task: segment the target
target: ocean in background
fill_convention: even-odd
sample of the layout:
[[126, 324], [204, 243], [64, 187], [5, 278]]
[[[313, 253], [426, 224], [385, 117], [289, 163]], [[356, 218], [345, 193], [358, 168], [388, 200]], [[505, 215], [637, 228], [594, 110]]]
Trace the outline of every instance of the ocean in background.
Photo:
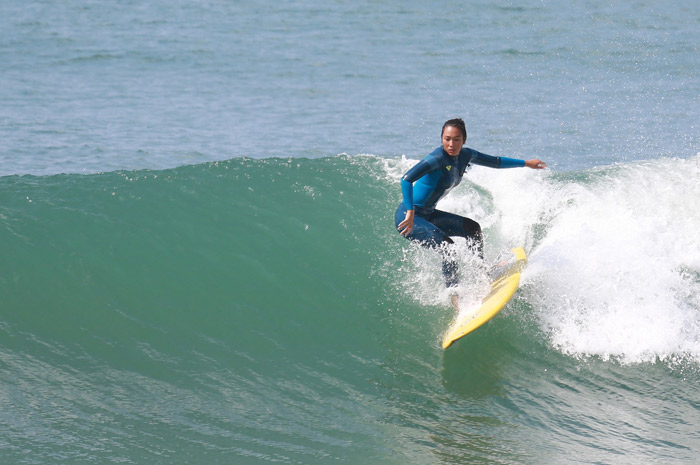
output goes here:
[[[700, 146], [697, 123], [700, 118], [700, 6], [695, 2], [521, 2], [324, 2], [170, 1], [7, 1], [0, 4], [0, 464], [329, 464], [694, 464], [700, 453]], [[439, 342], [452, 316], [436, 255], [402, 240], [392, 227], [402, 173], [439, 144], [440, 124], [454, 115], [466, 118], [470, 146], [490, 154], [545, 159], [547, 171], [472, 169], [440, 207], [476, 219], [484, 227], [487, 261], [494, 261], [518, 244], [530, 254], [520, 291], [498, 317], [445, 352]], [[485, 281], [463, 243], [458, 243], [463, 295], [477, 293]]]
[[315, 157], [362, 153], [391, 158], [403, 155], [418, 159], [439, 143], [439, 129], [444, 120], [459, 115], [467, 121], [471, 145], [487, 153], [546, 158], [555, 169], [574, 169], [663, 156], [685, 158], [698, 153], [700, 7], [695, 1], [587, 2], [444, 2], [328, 1], [280, 2], [274, 5], [251, 1], [24, 1], [8, 0], [0, 3], [0, 174], [87, 173], [139, 168], [160, 169], [236, 157]]

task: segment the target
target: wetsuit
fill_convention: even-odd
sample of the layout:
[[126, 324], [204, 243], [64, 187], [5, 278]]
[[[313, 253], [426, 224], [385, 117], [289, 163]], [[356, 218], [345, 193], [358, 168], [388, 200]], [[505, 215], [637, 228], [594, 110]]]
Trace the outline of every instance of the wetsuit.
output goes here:
[[396, 212], [395, 219], [396, 228], [405, 218], [407, 210], [415, 209], [413, 230], [406, 238], [432, 248], [439, 248], [443, 257], [442, 269], [447, 287], [457, 286], [458, 282], [458, 271], [456, 262], [441, 245], [454, 243], [450, 236], [464, 237], [470, 246], [483, 258], [483, 240], [480, 225], [475, 221], [468, 218], [434, 209], [437, 202], [462, 181], [462, 177], [471, 163], [494, 168], [509, 168], [526, 166], [524, 160], [490, 156], [469, 148], [462, 148], [458, 156], [451, 157], [440, 146], [409, 170], [401, 179], [403, 199]]

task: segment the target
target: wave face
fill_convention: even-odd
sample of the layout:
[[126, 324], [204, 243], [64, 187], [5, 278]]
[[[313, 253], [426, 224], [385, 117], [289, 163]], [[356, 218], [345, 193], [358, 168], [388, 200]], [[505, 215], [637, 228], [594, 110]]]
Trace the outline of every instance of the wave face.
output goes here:
[[[573, 457], [604, 463], [690, 460], [700, 444], [695, 427], [700, 421], [696, 400], [700, 343], [700, 216], [698, 212], [700, 158], [655, 160], [566, 173], [475, 168], [440, 208], [473, 217], [484, 227], [488, 261], [522, 244], [531, 255], [518, 295], [497, 318], [444, 353], [438, 344], [451, 316], [435, 255], [400, 238], [393, 229], [393, 212], [400, 199], [398, 178], [415, 160], [341, 156], [319, 159], [235, 159], [156, 171], [123, 171], [91, 175], [11, 176], [0, 178], [0, 349], [2, 422], [7, 428], [0, 455], [5, 463], [323, 463], [563, 463]], [[465, 247], [458, 243], [465, 296], [483, 284]]]

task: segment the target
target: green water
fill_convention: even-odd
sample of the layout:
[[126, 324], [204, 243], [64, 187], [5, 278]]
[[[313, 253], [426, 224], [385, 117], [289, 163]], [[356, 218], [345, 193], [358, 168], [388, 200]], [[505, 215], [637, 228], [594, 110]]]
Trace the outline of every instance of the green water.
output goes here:
[[[517, 218], [518, 197], [509, 174], [478, 171], [453, 194], [462, 208], [486, 207], [482, 220], [490, 250], [514, 240], [527, 245], [532, 255], [518, 295], [496, 319], [444, 352], [438, 342], [452, 315], [439, 278], [432, 254], [410, 246], [393, 231], [393, 206], [399, 201], [398, 175], [410, 161], [340, 156], [320, 159], [240, 159], [155, 171], [0, 178], [0, 372], [0, 455], [3, 463], [181, 463], [196, 464], [319, 463], [436, 463], [531, 464], [560, 463], [691, 463], [700, 447], [698, 401], [697, 310], [693, 294], [699, 283], [689, 260], [681, 273], [671, 257], [666, 265], [684, 286], [654, 288], [676, 303], [658, 312], [680, 312], [689, 323], [673, 345], [660, 332], [648, 341], [632, 341], [623, 333], [591, 342], [585, 320], [599, 309], [573, 295], [570, 309], [557, 299], [568, 292], [547, 269], [569, 272], [556, 253], [566, 246], [560, 228], [576, 234], [565, 213], [572, 209], [587, 210], [589, 189], [614, 193], [620, 183], [627, 190], [642, 177], [653, 183], [646, 166], [633, 165], [610, 171], [521, 178], [518, 193], [557, 192], [561, 204], [530, 197], [535, 213], [509, 223], [499, 217]], [[687, 231], [678, 228], [679, 246], [695, 231], [692, 217]], [[625, 301], [608, 300], [602, 308], [622, 307]], [[598, 281], [584, 276], [582, 286], [599, 287]], [[584, 321], [583, 326], [557, 326], [560, 321]], [[697, 158], [678, 169], [697, 169]], [[683, 208], [683, 196], [668, 194]]]

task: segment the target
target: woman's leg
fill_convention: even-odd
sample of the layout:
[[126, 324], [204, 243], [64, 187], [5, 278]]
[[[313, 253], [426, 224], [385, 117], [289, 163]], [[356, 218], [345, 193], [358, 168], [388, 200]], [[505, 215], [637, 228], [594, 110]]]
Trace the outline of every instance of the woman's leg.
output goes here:
[[[435, 249], [441, 254], [442, 260], [442, 271], [447, 288], [458, 285], [458, 267], [455, 259], [450, 254], [444, 244], [453, 244], [454, 242], [447, 233], [425, 218], [419, 215], [415, 215], [414, 220], [414, 226], [412, 232], [405, 238], [417, 242], [423, 246]], [[399, 223], [405, 218], [406, 211], [405, 207], [402, 203], [397, 210], [395, 217], [395, 224], [397, 228]]]
[[483, 237], [480, 225], [474, 220], [451, 213], [435, 210], [428, 220], [442, 231], [449, 236], [453, 236], [464, 237], [467, 241], [468, 246], [477, 253], [479, 257], [483, 259]]

